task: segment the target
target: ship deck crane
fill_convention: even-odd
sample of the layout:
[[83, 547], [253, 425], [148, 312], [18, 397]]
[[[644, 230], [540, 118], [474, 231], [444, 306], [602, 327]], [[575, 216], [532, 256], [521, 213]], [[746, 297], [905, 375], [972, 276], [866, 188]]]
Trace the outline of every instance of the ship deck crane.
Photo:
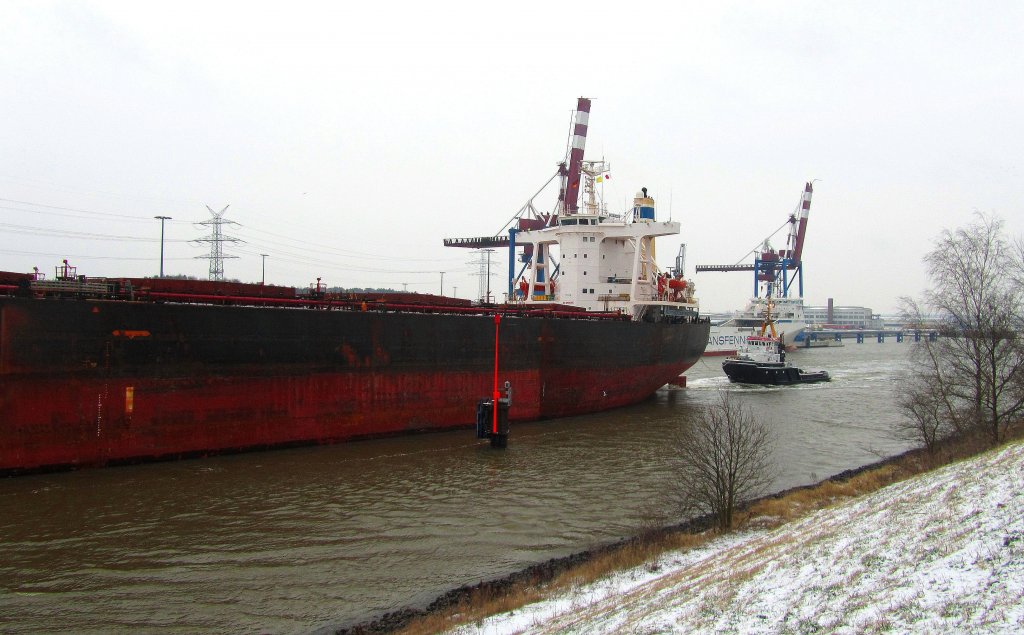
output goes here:
[[[442, 243], [447, 247], [458, 247], [474, 249], [502, 247], [509, 247], [509, 270], [508, 295], [512, 297], [512, 283], [519, 277], [515, 270], [515, 236], [518, 231], [540, 229], [557, 224], [559, 215], [575, 215], [579, 210], [580, 187], [582, 176], [582, 167], [592, 99], [580, 97], [573, 117], [566, 157], [558, 166], [557, 171], [545, 183], [494, 236], [459, 238], [445, 238]], [[560, 179], [558, 200], [552, 213], [540, 213], [533, 204], [534, 199], [556, 178]], [[528, 249], [523, 261], [528, 261], [532, 256]]]

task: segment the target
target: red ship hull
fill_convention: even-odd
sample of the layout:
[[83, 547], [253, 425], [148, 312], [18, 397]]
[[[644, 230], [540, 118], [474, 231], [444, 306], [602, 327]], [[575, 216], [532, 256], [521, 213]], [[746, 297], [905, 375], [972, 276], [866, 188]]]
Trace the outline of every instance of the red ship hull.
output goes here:
[[[451, 313], [441, 306], [434, 312], [339, 310], [91, 300], [66, 300], [0, 297], [0, 474], [164, 459], [472, 426], [478, 399], [490, 397], [494, 378], [494, 322], [492, 316]], [[707, 321], [641, 323], [618, 320], [509, 316], [500, 321], [499, 379], [514, 386], [510, 420], [523, 421], [600, 411], [641, 401], [697, 361], [709, 336]]]

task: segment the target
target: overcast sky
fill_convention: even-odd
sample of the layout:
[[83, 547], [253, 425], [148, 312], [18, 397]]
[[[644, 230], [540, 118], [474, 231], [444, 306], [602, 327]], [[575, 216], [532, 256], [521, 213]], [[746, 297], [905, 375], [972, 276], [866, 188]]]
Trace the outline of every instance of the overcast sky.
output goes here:
[[[471, 252], [442, 247], [444, 237], [494, 234], [551, 175], [565, 151], [571, 113], [579, 96], [593, 97], [587, 155], [612, 162], [606, 200], [618, 212], [642, 185], [657, 198], [660, 217], [682, 221], [682, 236], [658, 241], [659, 264], [670, 267], [680, 242], [688, 243], [687, 274], [698, 264], [734, 263], [785, 222], [807, 180], [817, 179], [804, 256], [806, 301], [854, 304], [892, 312], [900, 295], [919, 295], [928, 284], [921, 260], [939, 231], [969, 223], [975, 210], [1001, 215], [1013, 236], [1024, 232], [1024, 4], [1016, 2], [632, 2], [374, 2], [355, 7], [339, 2], [54, 2], [3, 0], [0, 9], [0, 270], [51, 272], [65, 256], [86, 275], [155, 275], [159, 269], [160, 215], [166, 215], [165, 272], [207, 276], [208, 228], [196, 224], [228, 204], [226, 234], [245, 241], [226, 245], [225, 276], [259, 282], [266, 253], [266, 282], [301, 287], [321, 276], [331, 285], [389, 287], [425, 292], [444, 292], [476, 297]], [[753, 291], [747, 273], [696, 275], [703, 308], [719, 312], [740, 308]], [[550, 188], [535, 204], [549, 210], [558, 192]]]

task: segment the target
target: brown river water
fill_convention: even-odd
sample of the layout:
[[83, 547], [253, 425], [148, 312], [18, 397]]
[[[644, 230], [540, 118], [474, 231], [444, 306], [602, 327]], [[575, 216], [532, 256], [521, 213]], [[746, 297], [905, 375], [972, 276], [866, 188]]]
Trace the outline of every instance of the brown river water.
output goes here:
[[753, 387], [728, 384], [717, 358], [705, 358], [689, 371], [686, 389], [664, 389], [642, 404], [605, 413], [513, 426], [508, 450], [494, 450], [468, 430], [362, 442], [0, 480], [0, 633], [79, 633], [300, 633], [350, 625], [402, 607], [421, 607], [451, 588], [499, 577], [526, 566], [628, 536], [644, 526], [653, 509], [677, 519], [666, 505], [673, 482], [672, 437], [698, 407], [715, 401], [720, 390], [728, 390], [776, 426], [777, 489], [810, 483], [907, 448], [890, 432], [899, 416], [893, 401], [911, 343], [868, 343], [797, 352], [789, 358], [804, 369], [827, 368], [835, 378], [831, 383], [791, 387]]

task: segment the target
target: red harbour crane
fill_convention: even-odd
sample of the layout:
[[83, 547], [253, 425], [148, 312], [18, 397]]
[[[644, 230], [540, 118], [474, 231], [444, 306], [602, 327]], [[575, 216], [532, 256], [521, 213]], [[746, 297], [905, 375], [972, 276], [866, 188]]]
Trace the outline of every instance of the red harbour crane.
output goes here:
[[789, 217], [787, 222], [790, 226], [785, 249], [779, 250], [772, 249], [769, 242], [770, 237], [764, 240], [760, 250], [754, 249], [755, 256], [753, 264], [713, 265], [697, 265], [695, 269], [696, 273], [705, 272], [751, 271], [755, 272], [754, 281], [754, 297], [758, 297], [759, 287], [764, 283], [766, 294], [775, 297], [788, 297], [793, 280], [788, 272], [795, 270], [799, 297], [803, 297], [802, 255], [813, 188], [811, 181], [806, 183], [796, 210]]

